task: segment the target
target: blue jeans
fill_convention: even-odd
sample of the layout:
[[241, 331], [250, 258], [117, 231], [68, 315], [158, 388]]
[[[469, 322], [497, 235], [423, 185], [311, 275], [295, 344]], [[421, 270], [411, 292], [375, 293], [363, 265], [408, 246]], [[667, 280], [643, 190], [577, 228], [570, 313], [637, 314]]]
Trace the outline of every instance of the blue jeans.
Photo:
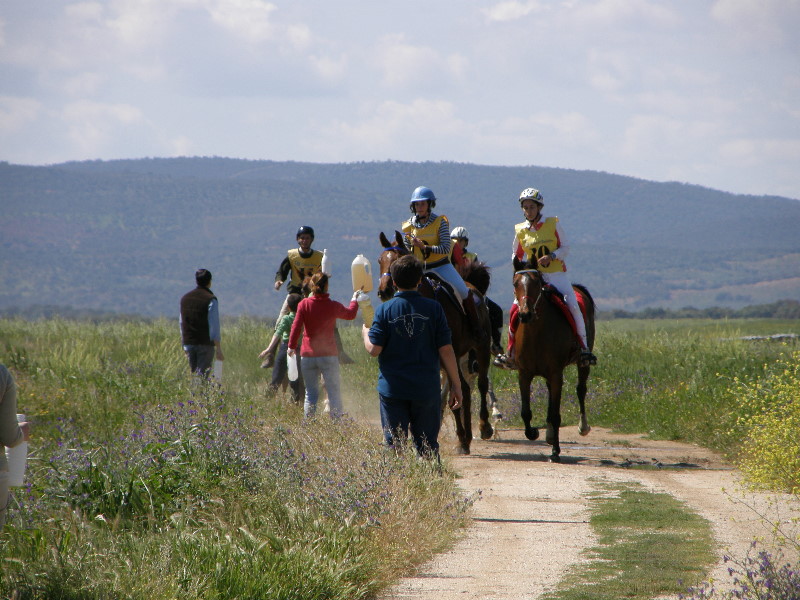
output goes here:
[[428, 453], [438, 455], [439, 446], [438, 437], [441, 425], [441, 410], [439, 397], [403, 399], [380, 395], [380, 416], [386, 444], [394, 447], [399, 435], [407, 437], [410, 429], [415, 447], [420, 454]]
[[304, 415], [309, 418], [315, 414], [319, 395], [319, 378], [321, 374], [327, 391], [329, 402], [330, 417], [336, 417], [343, 414], [343, 409], [340, 388], [340, 376], [338, 356], [322, 356], [318, 357], [301, 357], [301, 363], [305, 386]]
[[215, 346], [211, 345], [185, 345], [184, 350], [188, 358], [191, 373], [201, 375], [207, 378], [210, 372], [215, 354]]

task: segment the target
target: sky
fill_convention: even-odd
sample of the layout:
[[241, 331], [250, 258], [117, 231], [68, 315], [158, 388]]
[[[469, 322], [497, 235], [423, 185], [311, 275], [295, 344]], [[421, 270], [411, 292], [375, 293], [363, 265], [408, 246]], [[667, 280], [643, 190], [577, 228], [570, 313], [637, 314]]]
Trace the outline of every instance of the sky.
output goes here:
[[187, 156], [203, 156], [338, 163], [360, 161], [448, 161], [507, 166], [529, 165], [609, 172], [655, 181], [678, 181], [736, 193], [800, 197], [800, 0], [578, 0], [484, 1], [462, 0], [277, 0], [1, 0], [0, 5], [0, 160], [16, 164], [39, 165], [82, 160]]

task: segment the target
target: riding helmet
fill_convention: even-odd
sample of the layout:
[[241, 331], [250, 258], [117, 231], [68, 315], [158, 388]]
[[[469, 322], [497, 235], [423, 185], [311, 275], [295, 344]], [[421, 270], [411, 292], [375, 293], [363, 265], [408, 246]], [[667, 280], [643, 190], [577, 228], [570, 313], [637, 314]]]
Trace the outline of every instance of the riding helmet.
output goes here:
[[525, 200], [532, 200], [536, 202], [541, 206], [545, 206], [544, 205], [543, 197], [539, 190], [531, 187], [524, 189], [520, 194], [519, 199], [520, 205]]
[[298, 229], [296, 234], [296, 238], [299, 238], [300, 235], [305, 234], [309, 234], [313, 240], [315, 236], [314, 230], [311, 226], [303, 225]]
[[462, 226], [458, 226], [453, 229], [450, 235], [451, 239], [460, 239], [469, 240], [469, 234], [466, 228]]
[[412, 213], [415, 213], [413, 204], [416, 202], [425, 201], [425, 200], [429, 201], [429, 208], [432, 210], [435, 206], [436, 202], [436, 198], [433, 192], [430, 188], [423, 186], [418, 186], [413, 192], [410, 201], [410, 208]]

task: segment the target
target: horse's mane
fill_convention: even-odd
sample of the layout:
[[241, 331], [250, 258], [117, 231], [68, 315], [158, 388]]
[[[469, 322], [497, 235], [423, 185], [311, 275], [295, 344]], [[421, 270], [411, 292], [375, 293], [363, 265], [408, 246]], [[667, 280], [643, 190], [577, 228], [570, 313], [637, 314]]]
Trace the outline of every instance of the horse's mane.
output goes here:
[[475, 260], [477, 261], [467, 261], [463, 264], [457, 265], [456, 269], [465, 281], [473, 285], [482, 295], [486, 295], [489, 287], [491, 278], [490, 269], [484, 262]]

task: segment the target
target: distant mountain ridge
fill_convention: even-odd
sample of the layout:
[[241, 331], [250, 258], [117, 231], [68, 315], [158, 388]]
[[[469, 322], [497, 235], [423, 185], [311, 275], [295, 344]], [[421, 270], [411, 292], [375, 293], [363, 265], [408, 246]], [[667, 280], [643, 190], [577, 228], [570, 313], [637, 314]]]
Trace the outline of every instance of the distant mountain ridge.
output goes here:
[[736, 195], [687, 184], [651, 182], [607, 173], [538, 167], [497, 167], [445, 162], [374, 162], [335, 164], [239, 160], [224, 158], [179, 158], [73, 162], [43, 167], [0, 164], [0, 190], [5, 218], [0, 223], [2, 286], [0, 308], [51, 304], [137, 314], [175, 316], [179, 296], [193, 285], [193, 272], [199, 265], [211, 269], [225, 314], [274, 315], [284, 295], [271, 289], [275, 273], [300, 224], [309, 224], [317, 230], [316, 249], [327, 248], [333, 262], [332, 296], [343, 301], [350, 297], [349, 264], [357, 254], [367, 255], [376, 270], [380, 230], [389, 234], [409, 216], [408, 199], [416, 185], [430, 186], [438, 197], [436, 212], [447, 214], [452, 226], [463, 225], [471, 232], [470, 248], [494, 269], [490, 295], [503, 305], [510, 304], [510, 251], [514, 224], [522, 220], [516, 198], [523, 187], [535, 186], [544, 193], [546, 214], [560, 217], [572, 248], [567, 263], [572, 278], [588, 286], [602, 310], [723, 306], [734, 308], [800, 297], [800, 201], [780, 197]]

